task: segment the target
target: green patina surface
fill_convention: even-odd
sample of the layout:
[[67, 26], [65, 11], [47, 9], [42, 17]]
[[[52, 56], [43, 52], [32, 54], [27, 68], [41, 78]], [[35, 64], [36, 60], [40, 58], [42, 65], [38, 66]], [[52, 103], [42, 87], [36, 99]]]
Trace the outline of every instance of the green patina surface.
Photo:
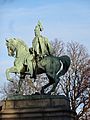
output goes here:
[[40, 22], [40, 20], [36, 26], [34, 32], [35, 30], [35, 36], [32, 43], [33, 52], [36, 52], [33, 54], [35, 54], [40, 57], [42, 58], [46, 55], [51, 55], [53, 50], [51, 45], [50, 44], [48, 40], [48, 38], [44, 37], [41, 35], [40, 36], [40, 31], [44, 30], [43, 29], [42, 24]]
[[12, 80], [11, 76], [10, 78], [10, 73], [19, 73], [21, 75], [26, 75], [26, 73], [29, 73], [31, 78], [36, 78], [36, 76], [37, 74], [46, 73], [46, 74], [49, 79], [49, 83], [46, 85], [42, 87], [41, 94], [44, 94], [44, 89], [53, 84], [53, 88], [51, 90], [48, 94], [51, 94], [55, 89], [59, 81], [59, 77], [65, 74], [67, 71], [70, 65], [70, 59], [69, 57], [65, 55], [60, 57], [56, 57], [52, 55], [52, 51], [53, 51], [52, 47], [49, 42], [47, 38], [40, 35], [40, 33], [43, 29], [42, 25], [39, 21], [35, 28], [35, 36], [32, 42], [32, 48], [29, 49], [26, 44], [22, 40], [14, 38], [13, 38], [6, 40], [6, 44], [8, 52], [8, 55], [11, 56], [15, 57], [14, 66], [6, 70], [6, 74], [7, 80], [13, 81]]

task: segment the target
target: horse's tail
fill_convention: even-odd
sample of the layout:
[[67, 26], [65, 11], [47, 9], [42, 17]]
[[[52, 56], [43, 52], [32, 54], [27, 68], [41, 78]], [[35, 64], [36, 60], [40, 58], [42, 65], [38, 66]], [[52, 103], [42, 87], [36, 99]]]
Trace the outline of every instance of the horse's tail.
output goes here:
[[69, 56], [65, 55], [60, 57], [59, 58], [61, 66], [59, 71], [57, 73], [58, 78], [59, 77], [65, 74], [67, 71], [69, 67], [71, 62]]

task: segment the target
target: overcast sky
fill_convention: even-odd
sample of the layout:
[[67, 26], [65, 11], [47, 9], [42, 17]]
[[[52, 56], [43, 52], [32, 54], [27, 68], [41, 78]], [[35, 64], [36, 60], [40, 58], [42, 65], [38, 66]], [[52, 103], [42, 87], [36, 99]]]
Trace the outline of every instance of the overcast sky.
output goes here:
[[13, 61], [15, 60], [7, 55], [7, 51], [5, 43], [5, 38], [9, 38], [13, 37], [20, 38], [26, 42], [29, 47], [31, 46], [32, 41], [34, 37], [34, 29], [39, 19], [42, 23], [44, 28], [43, 35], [48, 37], [49, 40], [53, 40], [56, 38], [65, 42], [66, 43], [72, 41], [76, 41], [85, 46], [90, 54], [90, 0], [0, 0], [0, 79], [1, 83], [0, 85], [6, 80], [5, 73], [6, 68], [13, 66]]

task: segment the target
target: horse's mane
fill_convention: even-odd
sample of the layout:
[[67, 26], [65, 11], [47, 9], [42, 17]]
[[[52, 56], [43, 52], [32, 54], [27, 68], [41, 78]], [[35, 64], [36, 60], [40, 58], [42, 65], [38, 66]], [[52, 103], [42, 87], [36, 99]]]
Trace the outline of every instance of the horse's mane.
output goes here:
[[29, 50], [29, 49], [27, 45], [26, 46], [25, 42], [19, 39], [16, 39], [19, 43], [23, 45], [28, 52]]
[[10, 38], [6, 44], [7, 45], [13, 45], [14, 47], [15, 42], [16, 42], [21, 45], [25, 47], [26, 51], [29, 51], [29, 49], [27, 45], [26, 45], [24, 41], [17, 38], [12, 38], [11, 40]]

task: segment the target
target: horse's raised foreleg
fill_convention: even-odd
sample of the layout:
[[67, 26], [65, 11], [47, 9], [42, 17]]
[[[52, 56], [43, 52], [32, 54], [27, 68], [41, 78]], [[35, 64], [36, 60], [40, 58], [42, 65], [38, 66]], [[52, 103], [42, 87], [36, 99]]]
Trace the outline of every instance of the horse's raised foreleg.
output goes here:
[[12, 82], [14, 80], [10, 77], [10, 73], [20, 73], [23, 68], [23, 66], [22, 61], [21, 63], [19, 59], [16, 59], [14, 63], [14, 66], [10, 68], [9, 67], [6, 71], [6, 75], [7, 79], [8, 80]]
[[7, 80], [11, 81], [12, 83], [13, 79], [10, 77], [10, 73], [17, 73], [17, 71], [16, 67], [10, 67], [12, 68], [8, 68], [6, 71], [6, 76]]

